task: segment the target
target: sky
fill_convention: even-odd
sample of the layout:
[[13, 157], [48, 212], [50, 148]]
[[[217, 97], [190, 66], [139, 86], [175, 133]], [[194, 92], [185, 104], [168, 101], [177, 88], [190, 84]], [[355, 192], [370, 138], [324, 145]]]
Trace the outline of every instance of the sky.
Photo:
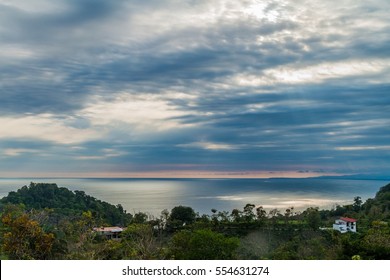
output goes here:
[[149, 0], [56, 0], [0, 0], [0, 177], [302, 177], [350, 174], [390, 174], [390, 1], [386, 0], [293, 0]]

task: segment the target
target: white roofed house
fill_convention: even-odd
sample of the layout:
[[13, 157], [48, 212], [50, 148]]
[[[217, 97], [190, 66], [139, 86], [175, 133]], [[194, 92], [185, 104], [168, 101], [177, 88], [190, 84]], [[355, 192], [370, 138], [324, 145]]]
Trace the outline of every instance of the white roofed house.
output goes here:
[[120, 240], [122, 231], [124, 230], [123, 228], [116, 226], [114, 227], [99, 227], [93, 228], [93, 231], [97, 232], [98, 234], [103, 235], [108, 239], [116, 240]]
[[333, 225], [333, 229], [336, 230], [340, 231], [341, 233], [352, 232], [356, 232], [357, 228], [357, 220], [352, 218], [345, 217], [341, 217], [338, 219], [336, 219], [334, 224]]

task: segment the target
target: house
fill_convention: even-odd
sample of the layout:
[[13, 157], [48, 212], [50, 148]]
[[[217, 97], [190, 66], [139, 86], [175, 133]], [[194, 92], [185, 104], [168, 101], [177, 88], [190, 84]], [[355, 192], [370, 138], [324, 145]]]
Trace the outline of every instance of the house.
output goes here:
[[120, 240], [121, 234], [121, 232], [125, 229], [115, 226], [117, 227], [103, 227], [93, 228], [93, 231], [97, 232], [98, 234], [103, 235], [108, 239], [116, 240]]
[[357, 222], [357, 220], [352, 218], [344, 217], [340, 217], [339, 219], [335, 220], [335, 222], [333, 225], [333, 229], [336, 230], [340, 231], [341, 233], [350, 232], [356, 232]]

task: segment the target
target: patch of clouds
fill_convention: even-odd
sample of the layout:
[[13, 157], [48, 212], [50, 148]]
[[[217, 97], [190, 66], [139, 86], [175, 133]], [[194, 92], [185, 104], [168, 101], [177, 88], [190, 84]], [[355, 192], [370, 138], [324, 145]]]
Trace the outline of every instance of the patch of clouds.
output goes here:
[[356, 151], [373, 150], [390, 150], [390, 146], [388, 145], [384, 145], [386, 146], [352, 146], [338, 147], [334, 148], [337, 150], [344, 151]]
[[174, 129], [180, 127], [179, 123], [175, 118], [188, 113], [172, 105], [167, 101], [156, 95], [150, 94], [128, 94], [124, 93], [119, 95], [114, 99], [110, 101], [103, 100], [98, 97], [93, 103], [87, 105], [84, 109], [80, 111], [80, 114], [87, 118], [93, 127], [111, 126], [113, 127], [117, 124], [128, 124], [129, 128], [141, 131], [157, 131], [170, 129]]
[[293, 84], [298, 83], [316, 83], [323, 82], [329, 79], [342, 78], [350, 76], [368, 76], [376, 74], [379, 74], [385, 70], [389, 70], [389, 61], [378, 60], [374, 61], [362, 61], [358, 62], [348, 61], [342, 61], [335, 63], [325, 63], [307, 67], [300, 69], [296, 67], [282, 67], [266, 71], [265, 75], [270, 77], [271, 79], [280, 83], [289, 83]]
[[185, 144], [180, 144], [176, 145], [179, 147], [186, 148], [196, 148], [208, 150], [231, 150], [236, 148], [232, 145], [220, 143], [216, 143], [208, 142], [200, 141], [202, 142], [196, 142]]
[[[322, 63], [309, 66], [287, 65], [270, 69], [256, 75], [245, 73], [241, 73], [229, 78], [232, 84], [236, 83], [237, 86], [245, 86], [256, 87], [269, 85], [290, 84], [300, 84], [323, 83], [331, 79], [342, 79], [353, 76], [354, 77], [360, 77], [364, 79], [370, 78], [377, 83], [382, 83], [388, 80], [390, 73], [389, 60], [375, 59], [377, 60], [361, 61], [341, 61], [329, 63]], [[378, 79], [378, 75], [380, 75], [380, 80]]]
[[42, 114], [40, 115], [29, 115], [17, 117], [0, 117], [0, 139], [36, 139], [53, 142], [59, 144], [68, 144], [84, 142], [85, 141], [102, 137], [102, 131], [98, 131], [90, 129], [80, 129], [67, 126], [60, 120], [53, 118], [53, 116], [49, 114]]
[[25, 154], [38, 153], [39, 151], [40, 150], [26, 149], [8, 148], [9, 149], [4, 149], [2, 152], [3, 156], [10, 157], [16, 157]]
[[[53, 2], [44, 0], [24, 1], [0, 0], [0, 42], [3, 50], [0, 56], [0, 141], [19, 141], [18, 146], [5, 146], [7, 157], [22, 158], [34, 149], [25, 140], [51, 144], [50, 153], [68, 163], [77, 160], [94, 169], [98, 160], [101, 169], [143, 169], [155, 162], [154, 168], [189, 166], [213, 168], [218, 171], [240, 169], [297, 169], [312, 166], [312, 170], [324, 166], [330, 170], [355, 165], [357, 169], [366, 164], [371, 169], [388, 167], [386, 150], [389, 133], [389, 38], [388, 1], [377, 0], [366, 2], [342, 0], [335, 3], [327, 1], [254, 1], [117, 1], [65, 0]], [[347, 160], [349, 164], [339, 165]]]

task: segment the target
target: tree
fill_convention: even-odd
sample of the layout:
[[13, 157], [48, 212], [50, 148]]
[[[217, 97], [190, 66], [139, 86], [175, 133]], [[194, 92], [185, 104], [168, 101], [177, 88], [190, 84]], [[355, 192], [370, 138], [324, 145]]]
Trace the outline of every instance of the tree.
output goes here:
[[306, 221], [309, 227], [314, 230], [318, 230], [320, 225], [321, 221], [320, 213], [319, 212], [318, 207], [310, 207], [305, 211], [306, 213], [305, 218], [306, 216]]
[[286, 209], [284, 214], [285, 218], [285, 221], [287, 225], [290, 218], [293, 214], [294, 207], [290, 207]]
[[165, 209], [161, 211], [161, 213], [160, 218], [155, 220], [155, 224], [158, 228], [160, 232], [166, 229], [167, 223], [168, 223], [169, 215], [169, 211], [166, 209]]
[[142, 212], [137, 212], [139, 213], [134, 214], [132, 221], [132, 223], [141, 224], [146, 223], [146, 222], [148, 218], [147, 214], [146, 214]]
[[219, 222], [218, 218], [217, 209], [213, 208], [212, 210], [211, 208], [212, 216], [211, 214], [211, 219], [214, 225], [217, 225]]
[[250, 222], [254, 220], [255, 216], [255, 213], [254, 215], [253, 211], [255, 207], [255, 205], [253, 204], [249, 204], [249, 203], [245, 205], [243, 213], [244, 213], [244, 217], [246, 222]]
[[269, 212], [269, 216], [272, 220], [273, 219], [277, 216], [280, 211], [278, 209], [274, 208], [275, 209], [271, 209]]
[[227, 211], [219, 211], [217, 215], [218, 217], [218, 219], [220, 222], [227, 223], [229, 222], [229, 212]]
[[360, 196], [356, 196], [354, 199], [353, 207], [356, 212], [360, 210], [363, 203], [361, 198]]
[[271, 209], [268, 214], [269, 218], [273, 221], [272, 222], [274, 229], [276, 224], [277, 218], [275, 218], [279, 215], [280, 211], [278, 209], [274, 208], [275, 209]]
[[166, 209], [165, 209], [161, 211], [161, 218], [164, 222], [168, 222], [167, 221], [169, 218], [169, 211]]
[[150, 225], [146, 224], [130, 224], [122, 233], [122, 238], [121, 242], [125, 253], [125, 258], [136, 259], [158, 259], [160, 247], [158, 245], [157, 239], [154, 235], [153, 229]]
[[234, 259], [236, 258], [235, 253], [239, 245], [239, 239], [235, 237], [226, 237], [222, 234], [214, 232], [209, 229], [200, 229], [202, 230], [188, 231], [180, 231], [173, 236], [170, 248], [170, 253], [174, 259], [187, 260], [217, 260]]
[[371, 228], [368, 231], [363, 240], [363, 246], [369, 258], [374, 259], [381, 259], [388, 260], [390, 257], [390, 226], [387, 222], [379, 221], [374, 221]]
[[37, 221], [30, 219], [29, 215], [25, 213], [19, 215], [15, 215], [12, 213], [7, 213], [3, 215], [1, 220], [5, 228], [5, 232], [3, 236], [3, 251], [12, 259], [17, 259], [21, 260], [26, 259], [49, 259], [50, 257], [55, 238], [53, 233], [45, 233]]
[[241, 222], [242, 218], [242, 213], [241, 211], [237, 209], [233, 209], [231, 213], [232, 220], [237, 223]]
[[195, 221], [196, 215], [194, 211], [191, 207], [184, 206], [180, 206], [182, 205], [174, 207], [171, 211], [170, 218], [170, 222], [175, 226], [182, 226], [187, 224], [191, 224]]
[[266, 209], [265, 211], [263, 207], [264, 206], [260, 206], [256, 208], [256, 211], [257, 221], [262, 224], [263, 223], [265, 222], [267, 215]]

